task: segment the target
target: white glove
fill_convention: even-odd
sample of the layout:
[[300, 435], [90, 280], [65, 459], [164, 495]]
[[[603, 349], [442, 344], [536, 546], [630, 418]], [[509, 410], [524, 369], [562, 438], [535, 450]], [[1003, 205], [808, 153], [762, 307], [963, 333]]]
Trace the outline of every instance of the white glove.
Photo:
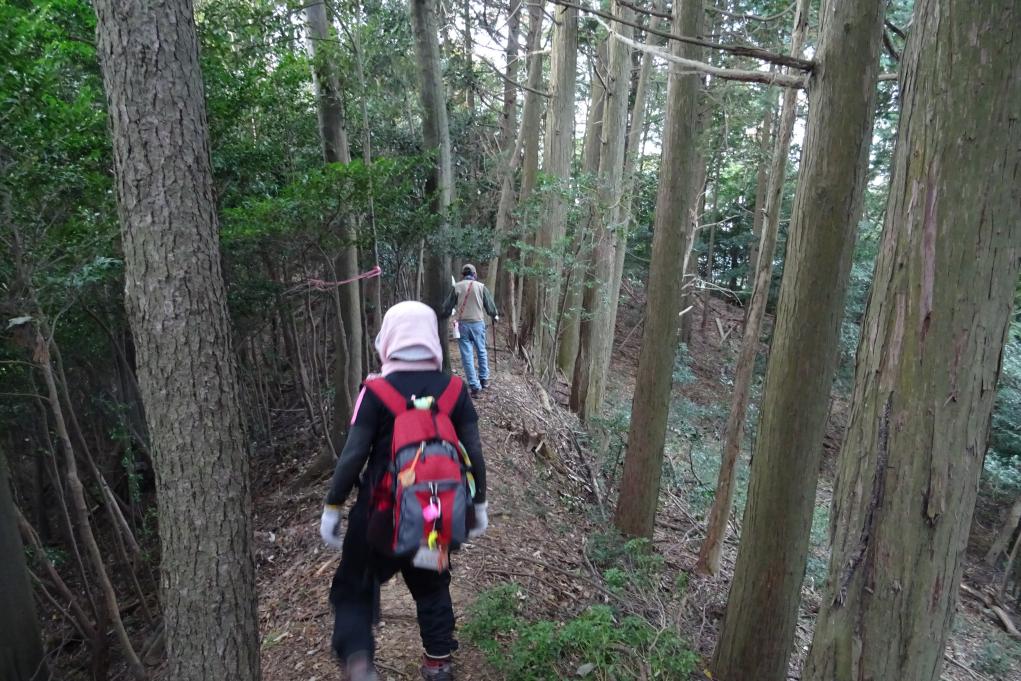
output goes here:
[[342, 549], [343, 545], [343, 538], [341, 532], [341, 512], [339, 506], [329, 505], [325, 505], [323, 512], [320, 527], [320, 534], [324, 542], [329, 546], [338, 550]]
[[488, 527], [488, 502], [474, 505], [475, 521], [475, 525], [469, 530], [468, 539], [474, 539], [480, 537], [485, 533]]
[[494, 323], [498, 323], [500, 319], [499, 315], [496, 315], [494, 318]]

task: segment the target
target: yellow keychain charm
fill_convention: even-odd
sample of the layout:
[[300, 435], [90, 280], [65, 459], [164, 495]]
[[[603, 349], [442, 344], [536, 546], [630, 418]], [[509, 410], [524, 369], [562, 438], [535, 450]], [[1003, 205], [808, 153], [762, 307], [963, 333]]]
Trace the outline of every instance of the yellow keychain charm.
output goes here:
[[438, 534], [437, 530], [432, 530], [428, 536], [428, 545], [429, 549], [434, 550], [437, 548]]

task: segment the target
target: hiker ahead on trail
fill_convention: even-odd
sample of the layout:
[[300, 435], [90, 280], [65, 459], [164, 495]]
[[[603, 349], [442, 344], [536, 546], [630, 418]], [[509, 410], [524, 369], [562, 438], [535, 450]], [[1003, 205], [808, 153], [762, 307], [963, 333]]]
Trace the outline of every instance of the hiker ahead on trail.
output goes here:
[[[455, 284], [442, 309], [443, 316], [454, 314], [454, 324], [451, 336], [458, 340], [463, 368], [473, 397], [477, 396], [480, 390], [487, 387], [490, 376], [487, 350], [485, 315], [488, 314], [495, 322], [499, 322], [499, 314], [491, 294], [484, 284], [478, 280], [475, 265], [465, 264], [462, 269], [463, 280]], [[476, 373], [475, 358], [476, 352], [478, 356], [478, 370]]]
[[[320, 533], [326, 544], [343, 551], [331, 588], [330, 601], [336, 611], [332, 647], [346, 666], [349, 681], [375, 681], [373, 626], [379, 617], [379, 586], [400, 571], [414, 599], [425, 654], [421, 672], [426, 681], [452, 681], [451, 653], [456, 649], [449, 566], [450, 551], [487, 530], [486, 473], [475, 407], [462, 379], [441, 373], [442, 353], [435, 312], [424, 304], [410, 301], [397, 304], [386, 313], [375, 346], [382, 360], [382, 377], [367, 380], [359, 396], [345, 446], [339, 456], [321, 520]], [[359, 491], [343, 535], [340, 508], [357, 482]]]

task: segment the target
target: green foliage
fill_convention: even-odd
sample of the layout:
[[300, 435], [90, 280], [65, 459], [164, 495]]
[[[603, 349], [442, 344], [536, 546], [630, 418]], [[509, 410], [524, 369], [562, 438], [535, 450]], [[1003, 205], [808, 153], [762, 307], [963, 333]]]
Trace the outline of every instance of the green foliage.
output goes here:
[[990, 444], [991, 453], [1003, 460], [1012, 459], [1016, 461], [1021, 460], [1021, 329], [1016, 328], [1011, 331], [1011, 336], [1003, 351], [1002, 368], [992, 420]]
[[466, 638], [484, 652], [491, 663], [509, 681], [549, 681], [578, 676], [609, 680], [644, 679], [683, 679], [695, 669], [698, 658], [676, 632], [670, 629], [658, 629], [642, 618], [633, 615], [622, 616], [606, 605], [590, 606], [575, 616], [562, 621], [543, 620], [529, 621], [523, 612], [527, 597], [517, 584], [505, 584], [484, 592], [472, 608], [462, 630]]
[[649, 539], [635, 538], [627, 540], [614, 530], [592, 534], [586, 548], [587, 553], [594, 566], [603, 570], [603, 577], [610, 587], [622, 589], [627, 586], [638, 591], [645, 591], [659, 589], [664, 562], [663, 557], [654, 551]]

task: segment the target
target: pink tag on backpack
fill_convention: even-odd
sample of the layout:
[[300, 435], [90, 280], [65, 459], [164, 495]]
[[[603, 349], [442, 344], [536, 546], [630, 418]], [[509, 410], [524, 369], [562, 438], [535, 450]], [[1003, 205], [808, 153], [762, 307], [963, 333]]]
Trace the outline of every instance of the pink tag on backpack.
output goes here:
[[427, 522], [432, 522], [436, 520], [440, 515], [440, 511], [439, 507], [430, 502], [429, 506], [423, 509], [423, 519]]

